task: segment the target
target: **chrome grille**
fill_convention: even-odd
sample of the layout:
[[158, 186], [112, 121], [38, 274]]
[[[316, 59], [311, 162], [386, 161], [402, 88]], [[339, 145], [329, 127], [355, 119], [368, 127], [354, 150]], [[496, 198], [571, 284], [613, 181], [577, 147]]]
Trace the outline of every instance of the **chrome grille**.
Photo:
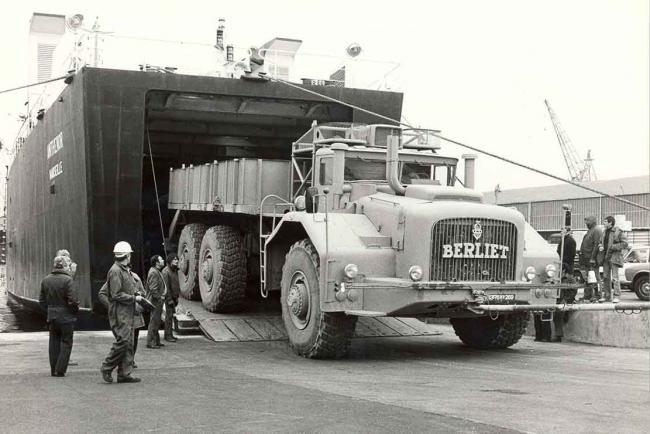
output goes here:
[[[452, 281], [456, 282], [469, 281], [510, 281], [515, 280], [515, 267], [517, 248], [517, 230], [514, 224], [506, 221], [478, 218], [454, 218], [441, 220], [435, 223], [432, 229], [432, 257], [430, 273], [430, 280], [437, 281]], [[504, 252], [504, 249], [489, 247], [485, 245], [507, 246], [510, 251]], [[454, 245], [462, 242], [460, 250]], [[486, 253], [488, 257], [476, 257]], [[474, 245], [474, 247], [465, 246], [465, 243]], [[450, 244], [452, 247], [451, 258], [449, 248]], [[457, 257], [459, 252], [463, 257]], [[500, 258], [505, 253], [506, 258]]]

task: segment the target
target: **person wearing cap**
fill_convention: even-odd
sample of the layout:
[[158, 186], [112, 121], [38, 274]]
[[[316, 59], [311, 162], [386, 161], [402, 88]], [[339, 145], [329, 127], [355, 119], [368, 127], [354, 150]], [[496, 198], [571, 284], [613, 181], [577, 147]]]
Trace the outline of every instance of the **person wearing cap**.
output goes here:
[[49, 331], [49, 358], [51, 370], [51, 376], [58, 377], [65, 377], [73, 344], [73, 333], [79, 307], [79, 303], [76, 292], [72, 285], [72, 278], [69, 274], [70, 270], [68, 258], [57, 255], [54, 259], [52, 272], [42, 280], [39, 298], [39, 302], [43, 310], [47, 312], [47, 319]]
[[[586, 302], [597, 302], [600, 295], [599, 293], [600, 281], [599, 265], [597, 261], [598, 247], [602, 233], [601, 229], [597, 225], [597, 218], [592, 215], [585, 217], [584, 222], [588, 229], [583, 238], [580, 249], [579, 261], [580, 271], [585, 282], [587, 282], [584, 289], [584, 295], [583, 300]], [[595, 282], [589, 282], [589, 274], [591, 270], [595, 278]]]
[[[66, 257], [69, 261], [69, 273], [73, 280], [74, 280], [76, 274], [77, 268], [77, 264], [72, 261], [70, 253], [67, 249], [61, 249], [56, 252], [56, 256], [61, 256]], [[72, 360], [72, 358], [70, 355], [68, 366], [77, 366], [78, 362]]]
[[76, 274], [77, 269], [77, 265], [76, 263], [72, 261], [70, 253], [67, 249], [60, 249], [62, 250], [58, 250], [55, 256], [62, 256], [68, 258], [70, 261], [70, 269], [69, 273], [72, 278], [74, 279]]
[[621, 294], [620, 283], [618, 278], [619, 268], [623, 266], [623, 250], [628, 247], [626, 233], [615, 225], [616, 222], [614, 216], [607, 216], [603, 223], [605, 227], [598, 247], [600, 256], [602, 257], [603, 275], [603, 293], [599, 301], [601, 302], [610, 301], [614, 303], [618, 303]]
[[166, 285], [161, 271], [164, 267], [164, 259], [159, 255], [153, 255], [150, 260], [151, 267], [148, 272], [147, 283], [148, 290], [147, 295], [148, 300], [156, 307], [151, 315], [148, 327], [147, 340], [147, 348], [160, 348], [165, 345], [160, 342], [159, 327], [160, 329], [162, 311], [166, 292]]
[[134, 383], [142, 381], [131, 375], [133, 367], [134, 327], [136, 323], [136, 303], [141, 302], [143, 297], [137, 294], [138, 285], [130, 270], [130, 262], [132, 250], [128, 242], [120, 241], [114, 247], [115, 262], [107, 273], [107, 279], [109, 306], [109, 321], [115, 340], [108, 355], [102, 364], [100, 371], [104, 380], [109, 383], [113, 383], [112, 372], [117, 367], [117, 383]]
[[176, 342], [177, 338], [173, 336], [173, 317], [175, 313], [175, 309], [178, 303], [178, 299], [180, 291], [178, 272], [178, 265], [179, 261], [177, 255], [173, 253], [170, 253], [167, 258], [167, 264], [162, 271], [163, 278], [167, 289], [165, 297], [165, 309], [166, 311], [164, 329], [164, 340], [170, 342]]

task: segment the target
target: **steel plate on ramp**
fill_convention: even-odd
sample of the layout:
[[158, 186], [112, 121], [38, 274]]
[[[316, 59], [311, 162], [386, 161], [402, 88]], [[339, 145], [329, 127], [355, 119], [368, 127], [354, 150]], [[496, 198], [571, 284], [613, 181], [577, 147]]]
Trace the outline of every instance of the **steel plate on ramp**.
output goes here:
[[[185, 315], [191, 316], [199, 323], [199, 327], [208, 338], [216, 342], [253, 341], [264, 341], [287, 340], [287, 335], [280, 312], [258, 311], [233, 314], [219, 314], [206, 311], [200, 302], [181, 299], [179, 302], [178, 311]], [[376, 337], [426, 336], [442, 334], [432, 325], [426, 324], [414, 318], [380, 317], [359, 317], [355, 330], [354, 338]]]

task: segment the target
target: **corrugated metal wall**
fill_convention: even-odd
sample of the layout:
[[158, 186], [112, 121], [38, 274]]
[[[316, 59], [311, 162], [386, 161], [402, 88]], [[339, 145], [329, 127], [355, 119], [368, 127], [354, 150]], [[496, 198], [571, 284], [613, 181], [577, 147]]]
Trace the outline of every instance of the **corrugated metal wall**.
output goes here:
[[[650, 229], [650, 212], [632, 205], [626, 204], [611, 198], [586, 198], [582, 199], [571, 199], [567, 200], [509, 204], [503, 206], [516, 207], [537, 231], [547, 231], [560, 230], [563, 224], [564, 213], [562, 207], [565, 203], [571, 205], [573, 222], [575, 227], [582, 225], [585, 217], [589, 215], [595, 215], [600, 222], [607, 216], [621, 214], [625, 215], [627, 220], [631, 220], [633, 229]], [[650, 208], [650, 193], [643, 194], [620, 196], [627, 200]]]

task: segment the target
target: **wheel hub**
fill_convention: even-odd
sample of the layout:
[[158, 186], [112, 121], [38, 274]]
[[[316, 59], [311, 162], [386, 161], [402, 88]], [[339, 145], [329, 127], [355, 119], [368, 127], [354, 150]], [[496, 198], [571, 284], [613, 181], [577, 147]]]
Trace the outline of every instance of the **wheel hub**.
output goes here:
[[644, 295], [649, 295], [650, 293], [650, 282], [645, 282], [645, 283], [641, 285], [641, 293]]
[[187, 257], [187, 252], [188, 251], [184, 250], [179, 261], [179, 268], [182, 273], [186, 275], [188, 271], [189, 267], [189, 260]]
[[307, 325], [309, 318], [310, 304], [310, 294], [308, 285], [305, 276], [299, 272], [294, 275], [286, 301], [292, 320], [297, 327], [301, 329]]
[[211, 290], [211, 286], [214, 274], [213, 263], [213, 259], [210, 250], [206, 250], [203, 261], [202, 266], [202, 276], [203, 280], [207, 283]]

